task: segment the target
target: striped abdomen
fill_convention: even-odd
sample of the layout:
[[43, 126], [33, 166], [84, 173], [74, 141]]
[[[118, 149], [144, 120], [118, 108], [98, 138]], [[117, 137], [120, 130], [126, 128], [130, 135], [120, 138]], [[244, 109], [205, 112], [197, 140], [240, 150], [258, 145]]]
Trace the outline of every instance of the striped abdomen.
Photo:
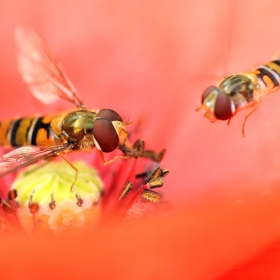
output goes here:
[[[264, 95], [265, 97], [266, 93], [271, 93], [278, 89], [279, 89], [280, 77], [280, 59], [278, 59], [270, 62], [265, 65], [261, 66], [253, 72], [256, 74], [258, 83], [260, 90], [264, 91]], [[264, 97], [261, 94], [260, 97]]]
[[0, 124], [0, 145], [18, 147], [26, 145], [55, 145], [56, 143], [54, 139], [52, 131], [50, 126], [51, 118], [47, 117], [37, 117], [33, 118], [21, 118], [16, 120], [12, 120], [2, 121]]

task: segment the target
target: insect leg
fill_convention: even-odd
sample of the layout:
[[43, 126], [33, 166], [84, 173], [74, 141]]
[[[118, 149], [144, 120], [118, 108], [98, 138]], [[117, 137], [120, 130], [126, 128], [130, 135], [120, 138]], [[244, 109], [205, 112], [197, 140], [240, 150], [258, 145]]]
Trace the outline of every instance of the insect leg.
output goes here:
[[75, 177], [73, 182], [71, 186], [71, 192], [72, 190], [72, 189], [77, 179], [78, 175], [78, 169], [69, 161], [62, 155], [60, 155], [64, 161], [68, 164], [69, 164], [69, 165], [73, 170], [74, 168], [75, 173]]
[[70, 189], [72, 193], [73, 191], [77, 199], [77, 204], [78, 206], [82, 206], [83, 202], [83, 199], [82, 201], [81, 197], [76, 188], [75, 185], [74, 185], [77, 180], [78, 174], [78, 169], [69, 161], [62, 155], [60, 155], [65, 162], [69, 164], [70, 167], [74, 169], [75, 173], [75, 177]]
[[227, 124], [229, 126], [232, 119], [232, 118], [241, 110], [237, 108], [233, 115], [232, 114], [231, 118], [228, 119]]
[[230, 125], [230, 123], [233, 117], [232, 115], [232, 117], [228, 119], [227, 124], [229, 127]]
[[165, 153], [165, 149], [164, 149], [159, 153], [155, 153], [154, 151], [150, 150], [146, 150], [144, 149], [145, 145], [145, 143], [143, 140], [139, 139], [134, 143], [132, 147], [128, 146], [126, 143], [122, 145], [119, 146], [119, 148], [126, 156], [131, 157], [137, 158], [140, 157], [149, 158], [153, 160], [153, 161], [160, 162], [162, 159]]
[[155, 153], [154, 151], [150, 150], [144, 150], [145, 142], [141, 139], [136, 141], [132, 147], [127, 143], [123, 144], [118, 147], [124, 154], [124, 155], [115, 157], [109, 161], [106, 161], [104, 157], [104, 153], [101, 151], [99, 151], [102, 162], [105, 165], [109, 164], [119, 159], [138, 158], [138, 157], [149, 158], [153, 160], [153, 161], [160, 162], [162, 159], [165, 153], [165, 149], [164, 149], [159, 153]]
[[251, 116], [255, 111], [258, 107], [260, 103], [259, 101], [258, 103], [254, 103], [252, 106], [254, 107], [251, 112], [247, 115], [245, 117], [243, 122], [242, 131], [242, 136], [244, 139], [245, 135], [245, 124], [249, 116]]
[[202, 108], [203, 110], [203, 106], [199, 106], [201, 107], [198, 107], [194, 110], [197, 112], [201, 110]]
[[104, 153], [101, 151], [99, 151], [102, 163], [105, 165], [107, 165], [119, 159], [127, 159], [131, 157], [125, 155], [123, 156], [117, 156], [112, 159], [108, 161], [106, 161], [104, 157]]

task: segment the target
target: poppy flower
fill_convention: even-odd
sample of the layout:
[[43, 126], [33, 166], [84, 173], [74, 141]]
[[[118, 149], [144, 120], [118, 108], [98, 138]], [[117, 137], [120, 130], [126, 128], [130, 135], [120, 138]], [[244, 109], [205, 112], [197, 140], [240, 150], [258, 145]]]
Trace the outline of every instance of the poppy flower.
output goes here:
[[29, 95], [17, 72], [12, 36], [15, 26], [21, 23], [30, 23], [52, 46], [84, 99], [86, 106], [100, 108], [112, 108], [136, 124], [135, 133], [146, 141], [147, 146], [153, 150], [166, 148], [167, 152], [162, 164], [171, 171], [165, 182], [164, 196], [171, 202], [173, 209], [170, 213], [151, 225], [143, 222], [133, 227], [116, 228], [109, 225], [101, 231], [87, 231], [80, 237], [68, 237], [53, 239], [46, 237], [27, 239], [20, 235], [15, 238], [8, 236], [0, 240], [6, 266], [1, 271], [1, 275], [8, 277], [19, 277], [30, 276], [30, 272], [44, 272], [45, 277], [56, 275], [75, 278], [91, 275], [123, 279], [160, 277], [164, 278], [211, 279], [234, 279], [235, 275], [258, 279], [258, 275], [279, 275], [277, 252], [279, 248], [280, 227], [279, 222], [279, 172], [280, 168], [279, 153], [280, 128], [277, 116], [279, 100], [278, 92], [265, 99], [246, 123], [244, 140], [241, 133], [242, 122], [249, 110], [238, 113], [228, 126], [222, 121], [212, 124], [194, 109], [200, 106], [201, 95], [204, 89], [230, 74], [244, 72], [257, 65], [269, 61], [278, 50], [280, 43], [278, 32], [278, 9], [280, 4], [274, 1], [195, 1], [142, 1], [138, 3], [122, 1], [117, 4], [93, 1], [65, 1], [42, 3], [2, 0], [0, 13], [1, 35], [1, 78], [0, 82], [2, 93], [0, 119], [13, 118], [17, 115], [46, 114], [67, 107], [63, 102], [45, 107]]

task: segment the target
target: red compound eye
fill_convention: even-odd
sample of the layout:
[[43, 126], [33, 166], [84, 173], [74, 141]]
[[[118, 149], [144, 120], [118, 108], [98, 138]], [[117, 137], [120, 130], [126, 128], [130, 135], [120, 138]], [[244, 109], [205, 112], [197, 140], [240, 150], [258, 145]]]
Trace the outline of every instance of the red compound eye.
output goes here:
[[215, 86], [209, 86], [209, 87], [205, 89], [202, 95], [202, 104], [203, 104], [205, 99], [210, 95], [208, 94], [215, 93], [218, 95], [221, 91]]
[[119, 114], [114, 111], [110, 109], [103, 109], [99, 111], [97, 115], [100, 118], [110, 121], [121, 121], [121, 122], [123, 121]]
[[111, 121], [110, 121], [106, 119], [97, 119], [94, 124], [93, 130], [93, 134], [95, 139], [98, 143], [100, 147], [103, 152], [110, 152], [114, 150], [118, 147], [119, 143], [119, 139], [116, 131]]
[[220, 92], [217, 97], [215, 105], [214, 113], [217, 119], [224, 120], [230, 119], [233, 115], [232, 109], [232, 105], [230, 97], [228, 94], [221, 92]]

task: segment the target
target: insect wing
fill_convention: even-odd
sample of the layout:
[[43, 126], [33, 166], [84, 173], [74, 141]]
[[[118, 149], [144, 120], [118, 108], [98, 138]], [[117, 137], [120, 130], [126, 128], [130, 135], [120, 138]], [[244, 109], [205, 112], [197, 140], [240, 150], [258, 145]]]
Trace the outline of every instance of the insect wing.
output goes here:
[[70, 147], [69, 146], [57, 145], [59, 146], [42, 147], [34, 146], [30, 145], [28, 146], [24, 146], [16, 149], [6, 154], [0, 158], [0, 177], [4, 176], [21, 168], [27, 166], [36, 162], [40, 160], [45, 159], [51, 156], [53, 156], [62, 151]]
[[70, 80], [61, 63], [56, 58], [53, 52], [40, 36], [31, 28], [23, 26], [19, 26], [15, 31], [15, 41], [17, 53], [18, 67], [24, 81], [28, 86], [33, 95], [42, 102], [48, 104], [60, 98], [71, 102], [80, 107], [82, 104], [81, 100], [76, 90]]

